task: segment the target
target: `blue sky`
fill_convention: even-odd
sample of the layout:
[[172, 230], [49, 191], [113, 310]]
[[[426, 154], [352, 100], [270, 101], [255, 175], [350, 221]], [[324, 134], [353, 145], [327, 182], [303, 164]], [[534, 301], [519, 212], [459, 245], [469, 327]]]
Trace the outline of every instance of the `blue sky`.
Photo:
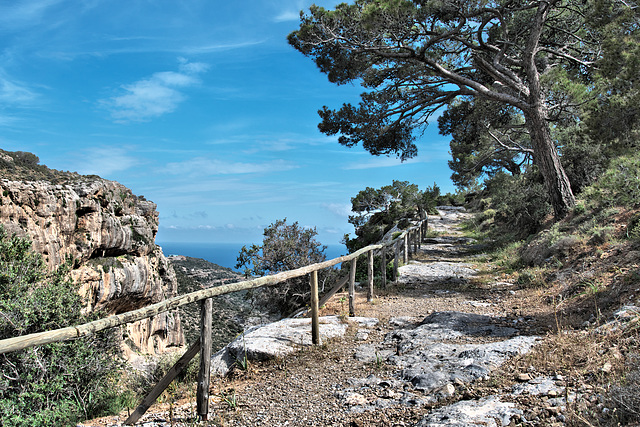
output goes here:
[[[418, 142], [419, 156], [404, 163], [392, 157], [373, 157], [360, 147], [348, 149], [318, 131], [318, 110], [324, 105], [337, 109], [345, 102], [358, 102], [361, 86], [335, 86], [307, 59], [288, 45], [285, 37], [299, 26], [299, 10], [308, 9], [310, 1], [264, 0], [221, 2], [208, 0], [152, 1], [89, 0], [78, 2], [55, 0], [0, 0], [0, 149], [33, 152], [50, 168], [97, 175], [120, 182], [157, 204], [161, 216], [157, 242], [260, 242], [263, 228], [281, 217], [317, 229], [321, 243], [334, 244], [353, 229], [347, 221], [351, 198], [366, 187], [381, 187], [396, 179], [412, 181], [422, 189], [436, 182], [444, 192], [454, 190], [450, 180], [448, 139], [439, 135], [435, 122]], [[319, 2], [319, 6], [332, 7], [338, 2]]]

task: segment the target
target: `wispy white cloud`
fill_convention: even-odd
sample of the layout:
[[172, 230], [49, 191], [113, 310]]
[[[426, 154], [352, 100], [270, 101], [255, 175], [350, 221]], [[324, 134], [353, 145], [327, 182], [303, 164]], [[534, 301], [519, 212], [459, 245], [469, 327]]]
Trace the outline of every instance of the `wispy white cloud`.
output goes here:
[[220, 175], [277, 172], [298, 168], [298, 166], [290, 162], [280, 159], [260, 163], [230, 162], [202, 157], [198, 157], [182, 162], [168, 163], [165, 169], [167, 173], [179, 175], [199, 175]]
[[340, 217], [348, 218], [348, 216], [354, 214], [351, 210], [351, 204], [331, 203], [323, 203], [322, 207], [332, 213]]
[[232, 43], [215, 43], [195, 45], [180, 47], [180, 52], [191, 55], [211, 53], [233, 50], [256, 46], [265, 43], [265, 40], [248, 40]]
[[39, 23], [45, 14], [51, 7], [63, 2], [63, 0], [36, 0], [34, 1], [23, 2], [13, 1], [0, 3], [0, 24], [5, 28], [12, 28], [35, 25]]
[[295, 21], [299, 19], [300, 15], [298, 10], [285, 10], [275, 17], [274, 16], [274, 21], [277, 22]]
[[123, 123], [130, 122], [144, 122], [168, 113], [172, 112], [187, 98], [180, 90], [196, 85], [200, 82], [198, 75], [208, 70], [208, 65], [201, 63], [189, 63], [184, 58], [180, 58], [179, 72], [171, 71], [157, 72], [149, 77], [130, 84], [121, 86], [121, 95], [100, 101], [110, 112], [114, 121]]
[[32, 90], [22, 83], [6, 75], [2, 69], [0, 69], [0, 103], [7, 105], [8, 104], [23, 104], [30, 103], [38, 97], [37, 93]]
[[135, 156], [127, 154], [127, 150], [123, 148], [105, 147], [94, 147], [83, 150], [76, 155], [76, 164], [70, 167], [70, 170], [75, 170], [82, 174], [93, 174], [108, 178], [115, 173], [129, 169], [137, 165], [139, 161]]
[[285, 9], [281, 9], [276, 15], [273, 19], [276, 22], [280, 22], [295, 21], [299, 20], [300, 15], [300, 11], [304, 8], [304, 2], [300, 0], [296, 1], [294, 5], [288, 5]]
[[112, 56], [131, 54], [144, 54], [148, 53], [157, 54], [161, 53], [181, 55], [200, 55], [224, 52], [251, 47], [265, 43], [263, 40], [200, 45], [190, 45], [188, 40], [182, 41], [173, 39], [168, 40], [164, 37], [136, 37], [129, 40], [125, 38], [116, 38], [89, 40], [84, 49], [79, 49], [79, 46], [57, 46], [51, 49], [40, 53], [42, 57], [52, 58], [64, 61], [70, 61], [83, 56], [104, 58]]
[[9, 126], [13, 125], [21, 119], [19, 119], [13, 116], [8, 116], [0, 114], [0, 126]]
[[290, 140], [282, 139], [278, 140], [257, 141], [254, 146], [243, 151], [243, 153], [248, 154], [253, 154], [263, 152], [279, 152], [288, 151], [296, 149], [295, 142]]
[[343, 235], [344, 233], [344, 231], [340, 229], [332, 227], [323, 227], [321, 230], [321, 232], [328, 234], [337, 235]]
[[420, 163], [424, 161], [417, 158], [412, 159], [401, 162], [399, 159], [390, 157], [375, 157], [363, 162], [351, 163], [343, 167], [344, 170], [352, 170], [371, 169], [380, 168], [395, 167], [404, 164]]

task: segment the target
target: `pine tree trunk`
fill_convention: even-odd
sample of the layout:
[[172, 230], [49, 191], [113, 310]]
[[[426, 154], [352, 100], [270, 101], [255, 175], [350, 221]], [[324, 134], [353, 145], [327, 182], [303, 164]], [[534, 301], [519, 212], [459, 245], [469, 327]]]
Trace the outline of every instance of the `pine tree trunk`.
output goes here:
[[538, 47], [543, 27], [550, 9], [555, 1], [551, 2], [540, 2], [533, 23], [530, 35], [526, 46], [523, 64], [527, 75], [529, 92], [527, 102], [528, 106], [523, 111], [534, 151], [534, 162], [541, 172], [554, 212], [554, 216], [558, 219], [566, 216], [575, 204], [575, 198], [572, 192], [569, 180], [560, 161], [555, 144], [551, 137], [546, 111], [546, 106], [540, 80], [540, 71], [535, 60], [538, 52]]
[[562, 165], [554, 143], [550, 134], [549, 126], [544, 117], [543, 107], [541, 107], [525, 112], [526, 125], [529, 131], [534, 151], [534, 163], [539, 169], [544, 179], [544, 181], [554, 212], [554, 216], [558, 219], [566, 216], [575, 204], [575, 198], [572, 192], [569, 180]]

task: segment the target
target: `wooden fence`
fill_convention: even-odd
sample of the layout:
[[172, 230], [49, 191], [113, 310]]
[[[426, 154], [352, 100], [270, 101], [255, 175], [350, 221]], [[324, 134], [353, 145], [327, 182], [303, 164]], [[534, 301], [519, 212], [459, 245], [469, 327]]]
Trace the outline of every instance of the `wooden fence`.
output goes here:
[[[386, 257], [388, 248], [393, 247], [393, 281], [397, 280], [397, 272], [401, 256], [403, 263], [407, 263], [411, 252], [416, 252], [427, 230], [427, 219], [422, 219], [417, 224], [405, 230], [395, 238], [388, 242], [368, 246], [348, 255], [281, 273], [205, 289], [182, 295], [136, 310], [100, 319], [81, 325], [0, 340], [0, 354], [22, 350], [29, 347], [76, 339], [107, 329], [148, 318], [200, 300], [201, 306], [200, 339], [190, 347], [149, 394], [124, 423], [133, 424], [140, 418], [196, 354], [200, 353], [200, 367], [197, 388], [197, 413], [201, 420], [208, 420], [208, 413], [211, 349], [212, 297], [238, 291], [276, 285], [287, 280], [309, 275], [310, 279], [311, 297], [310, 311], [312, 322], [311, 334], [313, 344], [320, 344], [318, 309], [333, 295], [348, 283], [349, 315], [355, 317], [355, 279], [357, 258], [367, 253], [368, 268], [367, 299], [370, 303], [374, 295], [374, 251], [379, 251], [381, 258], [381, 267], [382, 286], [386, 287]], [[350, 261], [349, 275], [341, 280], [320, 301], [318, 297], [318, 285], [317, 272]]]

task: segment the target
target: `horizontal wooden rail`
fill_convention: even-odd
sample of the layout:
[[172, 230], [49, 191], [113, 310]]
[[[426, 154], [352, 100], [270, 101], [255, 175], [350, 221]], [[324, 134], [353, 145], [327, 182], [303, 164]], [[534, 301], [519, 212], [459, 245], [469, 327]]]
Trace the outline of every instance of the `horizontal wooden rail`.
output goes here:
[[296, 269], [258, 278], [205, 289], [186, 294], [173, 297], [161, 302], [144, 307], [140, 309], [96, 320], [85, 324], [0, 340], [0, 354], [17, 351], [34, 346], [75, 339], [93, 334], [100, 331], [145, 319], [190, 303], [233, 292], [258, 288], [265, 286], [272, 286], [287, 280], [299, 277], [355, 259], [368, 252], [380, 249], [394, 244], [408, 234], [418, 229], [422, 225], [422, 221], [417, 225], [406, 229], [398, 236], [387, 243], [370, 245], [351, 254]]

